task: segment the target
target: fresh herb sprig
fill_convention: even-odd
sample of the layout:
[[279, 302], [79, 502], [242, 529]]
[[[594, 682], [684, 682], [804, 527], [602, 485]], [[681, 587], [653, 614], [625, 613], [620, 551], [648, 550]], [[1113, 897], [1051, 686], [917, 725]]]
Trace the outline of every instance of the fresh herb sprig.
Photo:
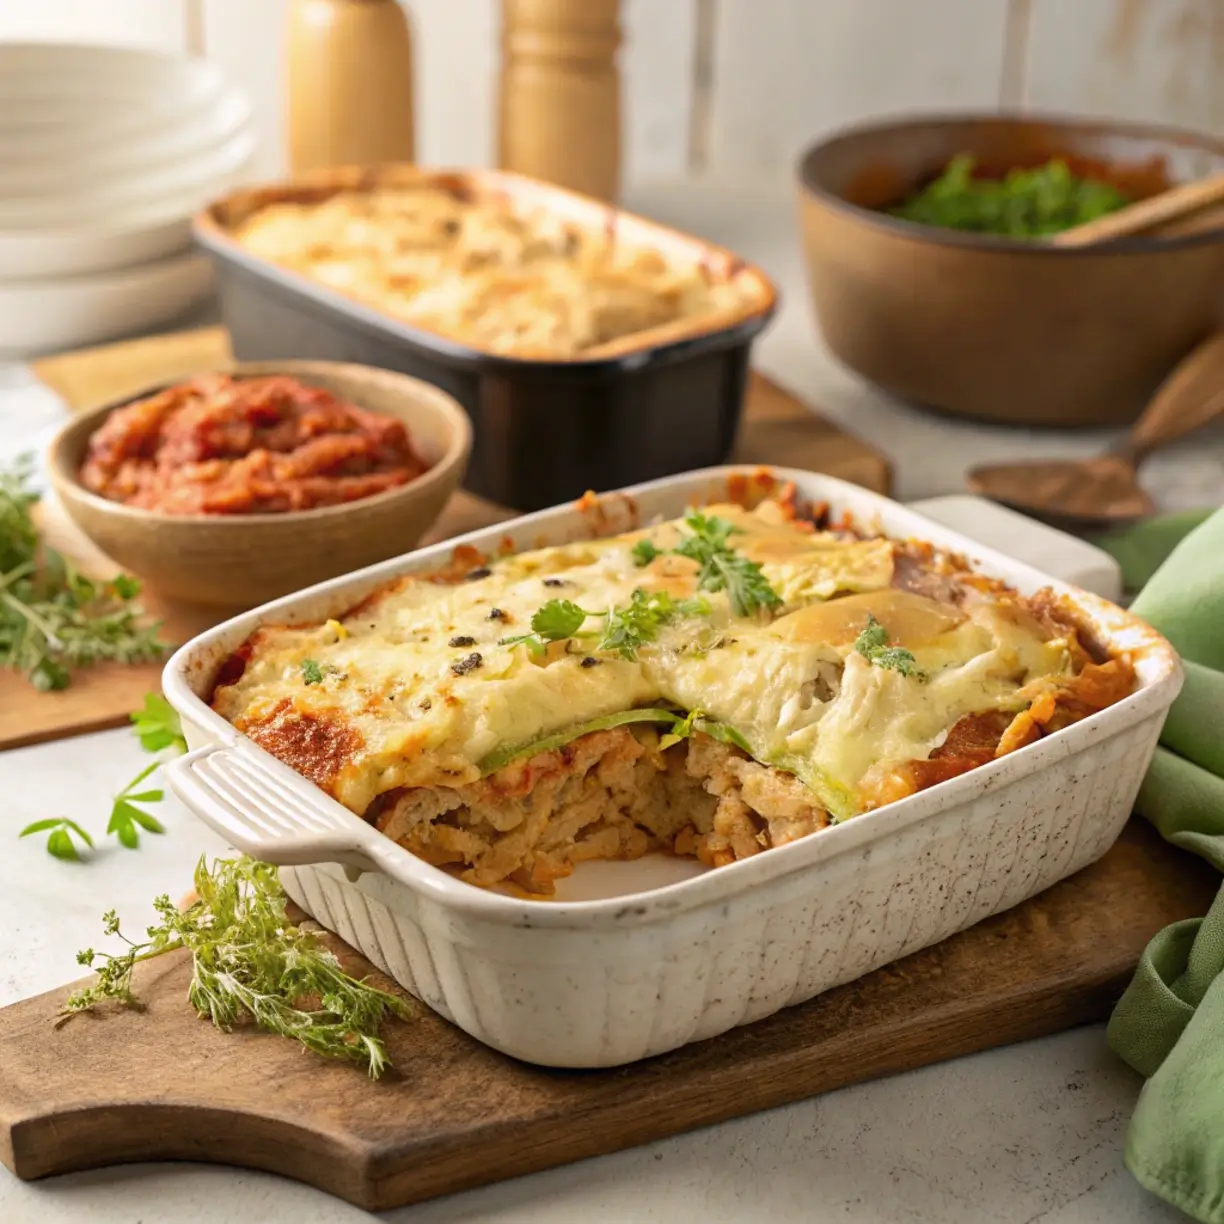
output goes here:
[[915, 656], [910, 652], [900, 647], [890, 646], [888, 634], [884, 626], [869, 613], [866, 625], [856, 639], [853, 648], [875, 666], [898, 671], [901, 675], [923, 681], [927, 679], [926, 673], [917, 668]]
[[115, 835], [124, 848], [135, 850], [139, 845], [139, 830], [144, 830], [153, 834], [164, 834], [165, 828], [152, 814], [137, 806], [138, 803], [149, 803], [160, 802], [164, 797], [164, 791], [158, 788], [137, 792], [135, 788], [160, 766], [161, 761], [153, 761], [134, 778], [114, 799], [106, 833]]
[[[122, 846], [129, 849], [138, 849], [140, 830], [156, 834], [165, 833], [164, 825], [151, 814], [136, 804], [161, 802], [165, 791], [155, 788], [141, 791], [136, 789], [163, 763], [158, 759], [146, 767], [114, 797], [106, 832], [115, 835]], [[160, 693], [148, 693], [141, 709], [129, 715], [142, 748], [151, 753], [163, 753], [169, 748], [175, 756], [188, 750], [179, 716]], [[92, 851], [94, 844], [92, 837], [77, 823], [65, 817], [35, 821], [22, 830], [19, 838], [48, 831], [46, 849], [51, 855], [65, 861], [80, 861], [82, 857], [72, 835]]]
[[[635, 660], [641, 647], [656, 639], [664, 626], [682, 617], [710, 614], [709, 603], [703, 599], [675, 600], [665, 591], [649, 592], [639, 588], [633, 591], [628, 605], [603, 612], [586, 610], [569, 600], [552, 600], [542, 606], [531, 618], [531, 633], [499, 639], [501, 645], [525, 645], [536, 655], [544, 653], [548, 643], [576, 638], [592, 639], [597, 651], [615, 652], [627, 660]], [[588, 618], [603, 618], [602, 631], [583, 633], [582, 628]]]
[[[155, 816], [136, 805], [140, 803], [156, 803], [164, 799], [164, 791], [158, 788], [141, 791], [135, 789], [163, 763], [157, 759], [144, 768], [114, 799], [107, 829], [107, 834], [114, 834], [124, 848], [138, 849], [140, 830], [155, 834], [164, 834], [165, 828]], [[179, 715], [160, 693], [148, 693], [141, 709], [129, 716], [143, 749], [153, 753], [161, 753], [168, 749], [176, 756], [188, 750]]]
[[22, 672], [37, 691], [50, 691], [69, 687], [72, 669], [102, 661], [130, 663], [153, 661], [162, 656], [166, 648], [158, 639], [158, 626], [140, 624], [141, 610], [134, 602], [141, 589], [138, 580], [122, 574], [109, 581], [97, 581], [80, 574], [64, 557], [41, 544], [32, 513], [39, 496], [31, 489], [32, 461], [25, 456], [9, 469], [0, 469], [0, 665]]
[[663, 627], [683, 617], [708, 615], [710, 611], [709, 603], [701, 598], [675, 600], [665, 591], [648, 592], [639, 588], [632, 592], [630, 605], [612, 609], [606, 616], [603, 632], [597, 644], [599, 650], [616, 652], [626, 659], [635, 660], [641, 646], [656, 639]]
[[76, 843], [73, 839], [74, 836], [87, 847], [92, 849], [94, 843], [88, 832], [75, 822], [65, 817], [45, 819], [33, 822], [20, 831], [19, 839], [46, 831], [50, 832], [45, 846], [48, 853], [55, 857], [65, 861], [80, 861], [81, 855]]
[[324, 1057], [360, 1063], [375, 1080], [391, 1065], [380, 1031], [389, 1014], [408, 1019], [413, 1009], [402, 999], [348, 975], [316, 934], [293, 925], [286, 915], [286, 899], [274, 867], [245, 858], [207, 862], [202, 857], [193, 875], [197, 901], [182, 911], [164, 894], [153, 903], [160, 922], [148, 928], [144, 942], [128, 940], [113, 909], [103, 916], [105, 934], [120, 938], [127, 947], [116, 954], [87, 949], [77, 955], [78, 964], [96, 970], [96, 981], [70, 997], [59, 1017], [60, 1023], [109, 1001], [128, 1007], [141, 1007], [132, 982], [136, 964], [182, 947], [192, 955], [192, 976], [187, 996], [199, 1014], [227, 1033], [243, 1021], [294, 1040]]
[[[770, 611], [784, 602], [767, 580], [760, 565], [735, 551], [728, 542], [730, 537], [742, 530], [720, 517], [693, 512], [685, 517], [684, 522], [690, 533], [670, 552], [694, 560], [699, 566], [697, 589], [714, 593], [725, 590], [735, 616], [749, 617], [762, 609]], [[634, 563], [641, 568], [666, 552], [644, 538], [633, 547]]]
[[152, 692], [146, 694], [142, 708], [129, 716], [142, 747], [148, 752], [156, 753], [172, 748], [177, 755], [186, 752], [187, 746], [179, 715], [161, 693]]
[[969, 154], [959, 154], [949, 162], [940, 176], [891, 211], [893, 215], [922, 224], [968, 231], [1002, 235], [1018, 239], [1032, 239], [1050, 235], [1104, 216], [1127, 205], [1132, 199], [1110, 182], [1073, 173], [1066, 161], [1058, 157], [1036, 167], [1011, 169], [1003, 178], [977, 175], [977, 161]]

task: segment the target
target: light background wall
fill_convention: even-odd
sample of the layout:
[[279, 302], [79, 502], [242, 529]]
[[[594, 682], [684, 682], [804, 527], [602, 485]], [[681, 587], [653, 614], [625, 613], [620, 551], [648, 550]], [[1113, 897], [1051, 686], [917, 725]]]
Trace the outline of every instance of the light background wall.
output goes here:
[[[832, 126], [886, 111], [1025, 103], [1037, 108], [1162, 121], [1213, 131], [1224, 131], [1224, 0], [624, 0], [625, 46], [621, 56], [626, 110], [626, 178], [631, 182], [692, 176], [781, 179], [804, 143]], [[51, 38], [205, 50], [245, 85], [256, 103], [263, 142], [258, 173], [275, 176], [282, 168], [282, 38], [287, 0], [0, 0], [0, 39]], [[499, 0], [405, 0], [415, 26], [419, 160], [434, 164], [490, 164], [493, 158], [495, 78], [500, 20]]]

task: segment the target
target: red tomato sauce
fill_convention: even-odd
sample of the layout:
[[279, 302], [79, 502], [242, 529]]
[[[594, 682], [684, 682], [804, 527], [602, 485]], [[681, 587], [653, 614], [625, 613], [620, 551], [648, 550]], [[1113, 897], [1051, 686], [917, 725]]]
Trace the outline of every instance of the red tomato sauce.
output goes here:
[[207, 374], [113, 411], [90, 439], [79, 480], [90, 491], [127, 506], [175, 515], [267, 514], [310, 509], [356, 501], [406, 483], [429, 468], [415, 450], [404, 424], [395, 418], [365, 411], [328, 391], [287, 376], [239, 378]]

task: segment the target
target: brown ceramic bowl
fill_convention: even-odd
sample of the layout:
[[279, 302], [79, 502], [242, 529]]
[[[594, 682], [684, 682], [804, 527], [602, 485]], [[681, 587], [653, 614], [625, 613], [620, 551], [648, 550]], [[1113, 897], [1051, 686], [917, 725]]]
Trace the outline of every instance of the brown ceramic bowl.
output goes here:
[[286, 374], [325, 388], [367, 410], [403, 419], [417, 452], [432, 466], [416, 480], [366, 499], [300, 512], [222, 516], [178, 516], [132, 508], [96, 495], [82, 487], [77, 476], [92, 433], [112, 410], [163, 388], [156, 387], [78, 416], [57, 435], [48, 453], [51, 479], [69, 517], [112, 560], [169, 598], [236, 609], [252, 607], [310, 585], [411, 550], [437, 518], [462, 479], [471, 445], [471, 428], [465, 413], [449, 395], [415, 378], [364, 366], [323, 362], [285, 361], [235, 364], [224, 372], [246, 375]]
[[898, 203], [942, 170], [954, 155], [967, 151], [989, 170], [1038, 165], [1062, 155], [1078, 173], [1108, 178], [1138, 197], [1154, 194], [1170, 184], [1224, 171], [1224, 140], [1168, 128], [1118, 122], [981, 114], [876, 122], [856, 127], [813, 146], [799, 161], [799, 201], [809, 281], [819, 326], [832, 352], [851, 369], [892, 394], [944, 412], [992, 422], [1048, 426], [1122, 425], [1134, 420], [1164, 375], [1221, 321], [1224, 298], [1224, 227], [1177, 237], [1137, 237], [1096, 248], [1060, 250], [1035, 241], [998, 238], [913, 224], [878, 211]]

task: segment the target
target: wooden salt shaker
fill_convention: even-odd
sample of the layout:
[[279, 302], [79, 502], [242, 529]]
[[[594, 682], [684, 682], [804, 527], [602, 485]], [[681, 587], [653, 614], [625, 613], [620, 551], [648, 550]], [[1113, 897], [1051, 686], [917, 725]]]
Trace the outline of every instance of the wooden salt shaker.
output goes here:
[[621, 38], [619, 18], [620, 0], [503, 0], [502, 66], [500, 88], [499, 166], [609, 201], [617, 200], [620, 186], [620, 85], [616, 57]]
[[288, 145], [291, 173], [296, 175], [328, 167], [413, 161], [415, 155], [412, 42], [406, 14], [397, 0], [292, 0], [289, 10], [287, 35]]

